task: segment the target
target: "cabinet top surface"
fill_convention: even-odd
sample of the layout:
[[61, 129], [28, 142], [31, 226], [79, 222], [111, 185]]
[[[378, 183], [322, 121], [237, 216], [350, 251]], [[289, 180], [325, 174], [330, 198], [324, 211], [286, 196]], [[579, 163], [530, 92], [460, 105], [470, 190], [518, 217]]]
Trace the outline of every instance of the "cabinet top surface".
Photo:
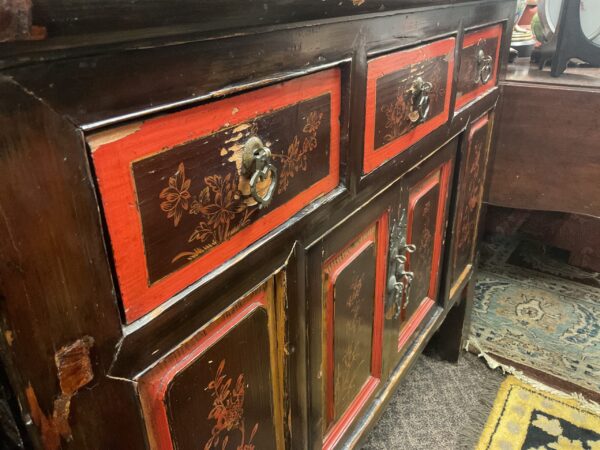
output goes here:
[[[84, 130], [92, 130], [236, 92], [347, 63], [361, 46], [369, 56], [456, 34], [461, 25], [467, 29], [512, 19], [515, 0], [348, 0], [332, 1], [298, 0], [293, 2], [269, 0], [262, 2], [234, 0], [222, 0], [219, 8], [205, 0], [181, 0], [173, 15], [192, 19], [202, 17], [202, 23], [183, 24], [179, 22], [164, 27], [158, 16], [150, 20], [155, 7], [162, 10], [160, 17], [164, 19], [164, 0], [146, 0], [136, 3], [136, 14], [125, 14], [122, 9], [133, 8], [131, 3], [113, 0], [94, 6], [94, 2], [86, 2], [88, 16], [81, 15], [74, 25], [65, 18], [84, 7], [82, 0], [69, 0], [55, 10], [49, 7], [53, 0], [43, 0], [34, 4], [33, 24], [40, 23], [41, 10], [48, 15], [44, 20], [56, 27], [55, 33], [48, 27], [47, 38], [39, 41], [22, 41], [0, 44], [0, 70]], [[57, 12], [66, 5], [73, 7], [59, 18]], [[86, 35], [80, 25], [89, 21]], [[112, 20], [100, 20], [110, 12]], [[105, 28], [94, 28], [98, 21]]]

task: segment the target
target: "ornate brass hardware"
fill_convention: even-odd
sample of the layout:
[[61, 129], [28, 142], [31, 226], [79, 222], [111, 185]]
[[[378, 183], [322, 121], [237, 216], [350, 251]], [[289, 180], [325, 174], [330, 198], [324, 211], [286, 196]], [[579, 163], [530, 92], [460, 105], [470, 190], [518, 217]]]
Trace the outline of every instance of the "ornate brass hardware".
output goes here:
[[430, 111], [430, 94], [433, 87], [431, 83], [422, 79], [420, 76], [414, 80], [411, 88], [409, 90], [412, 96], [412, 111], [408, 114], [409, 120], [413, 123], [423, 123], [427, 118]]
[[[258, 204], [260, 209], [269, 205], [273, 197], [278, 181], [278, 175], [277, 168], [271, 163], [271, 150], [263, 144], [260, 138], [253, 136], [245, 143], [242, 158], [242, 175], [248, 177], [251, 194], [254, 199]], [[258, 191], [258, 184], [270, 178], [271, 180], [266, 193], [262, 195]]]
[[407, 259], [406, 253], [412, 253], [416, 251], [416, 246], [411, 244], [406, 244], [406, 220], [404, 210], [398, 223], [394, 225], [391, 232], [390, 241], [388, 269], [387, 298], [386, 311], [393, 307], [393, 319], [397, 319], [399, 316], [403, 307], [402, 304], [403, 297], [407, 300], [404, 304], [404, 309], [408, 303], [408, 297], [411, 285], [414, 278], [414, 273], [405, 270], [405, 266]]
[[492, 56], [486, 55], [482, 49], [479, 49], [477, 56], [477, 78], [476, 80], [478, 83], [485, 84], [491, 79], [493, 70], [493, 60]]

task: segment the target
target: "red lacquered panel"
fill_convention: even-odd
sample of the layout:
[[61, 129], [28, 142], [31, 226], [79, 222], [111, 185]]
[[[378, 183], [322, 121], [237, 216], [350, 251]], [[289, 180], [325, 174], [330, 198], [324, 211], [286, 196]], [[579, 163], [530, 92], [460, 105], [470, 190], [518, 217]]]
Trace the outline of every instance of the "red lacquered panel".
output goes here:
[[461, 160], [457, 191], [457, 197], [454, 222], [450, 263], [449, 271], [450, 289], [449, 297], [452, 298], [461, 284], [468, 275], [471, 269], [475, 253], [479, 222], [489, 150], [489, 139], [491, 124], [488, 113], [472, 124], [468, 136]]
[[274, 349], [269, 337], [269, 287], [249, 296], [191, 339], [162, 360], [138, 379], [138, 389], [150, 447], [154, 450], [186, 450], [222, 448], [279, 448], [277, 424], [282, 421], [278, 411], [277, 390], [274, 383], [276, 371], [272, 366], [270, 356]]
[[[89, 141], [113, 251], [118, 280], [127, 322], [137, 319], [234, 256], [317, 198], [337, 186], [339, 181], [339, 140], [340, 74], [336, 68], [276, 85], [129, 126], [91, 136]], [[252, 179], [255, 169], [249, 172], [244, 169], [248, 147], [258, 138], [270, 151], [270, 165], [263, 175], [255, 179], [255, 193], [264, 199], [272, 191], [272, 202], [264, 205], [253, 195]]]
[[323, 276], [326, 311], [326, 358], [325, 405], [326, 431], [323, 448], [329, 449], [335, 446], [370, 398], [381, 379], [382, 355], [383, 309], [387, 248], [388, 214], [384, 213], [378, 220], [340, 251], [325, 262]]
[[[448, 120], [454, 62], [454, 54], [455, 38], [449, 38], [412, 49], [397, 52], [373, 59], [368, 64], [363, 172], [368, 173], [403, 151]], [[428, 112], [424, 115], [418, 114], [419, 92], [419, 80], [428, 84], [427, 94], [423, 106], [428, 105]]]
[[456, 105], [455, 110], [459, 110], [464, 106], [478, 97], [484, 94], [495, 86], [497, 82], [497, 74], [503, 26], [499, 24], [484, 29], [466, 33], [461, 51], [460, 66], [457, 87]]
[[414, 278], [409, 288], [405, 289], [400, 318], [400, 331], [398, 337], [398, 352], [402, 349], [427, 314], [435, 304], [438, 290], [438, 276], [441, 259], [441, 251], [443, 242], [444, 222], [449, 179], [452, 162], [450, 161], [440, 166], [417, 183], [410, 187], [409, 192], [407, 230], [407, 242], [416, 246], [414, 253], [407, 255], [406, 270], [414, 272]]

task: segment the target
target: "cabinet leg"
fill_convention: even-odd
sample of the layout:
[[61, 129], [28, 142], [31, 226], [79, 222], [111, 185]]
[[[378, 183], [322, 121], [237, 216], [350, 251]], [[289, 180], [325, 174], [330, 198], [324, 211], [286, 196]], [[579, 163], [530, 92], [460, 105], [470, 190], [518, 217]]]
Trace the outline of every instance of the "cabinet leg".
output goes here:
[[457, 362], [459, 358], [463, 343], [467, 336], [470, 326], [470, 319], [473, 300], [474, 280], [471, 280], [463, 290], [461, 296], [460, 301], [456, 303], [448, 313], [446, 318], [440, 327], [436, 335], [432, 340], [432, 344], [440, 357], [444, 360], [451, 362]]

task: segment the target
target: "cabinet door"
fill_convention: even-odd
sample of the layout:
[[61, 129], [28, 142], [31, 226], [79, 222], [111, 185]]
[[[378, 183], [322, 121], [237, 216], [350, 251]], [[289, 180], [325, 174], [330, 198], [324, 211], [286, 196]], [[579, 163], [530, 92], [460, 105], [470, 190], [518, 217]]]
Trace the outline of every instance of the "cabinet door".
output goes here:
[[311, 248], [308, 257], [308, 267], [311, 317], [309, 326], [310, 346], [310, 372], [311, 394], [310, 431], [313, 448], [332, 448], [337, 445], [371, 398], [381, 380], [383, 310], [388, 228], [388, 209], [384, 206], [353, 216], [343, 225]]
[[452, 299], [468, 277], [471, 271], [476, 248], [478, 229], [489, 149], [489, 140], [492, 121], [487, 114], [472, 124], [466, 140], [462, 148], [457, 190], [457, 196], [454, 216], [448, 279], [450, 283], [448, 298]]
[[151, 448], [159, 450], [221, 449], [283, 448], [281, 375], [282, 357], [276, 341], [275, 306], [275, 281], [272, 279], [242, 299], [140, 377], [138, 381], [138, 389]]
[[441, 259], [446, 218], [450, 178], [457, 146], [456, 142], [450, 142], [423, 165], [408, 174], [402, 184], [402, 191], [399, 212], [392, 225], [390, 240], [390, 258], [388, 268], [387, 298], [385, 316], [385, 372], [389, 373], [402, 357], [403, 351], [420, 326], [435, 309], [437, 301]]

